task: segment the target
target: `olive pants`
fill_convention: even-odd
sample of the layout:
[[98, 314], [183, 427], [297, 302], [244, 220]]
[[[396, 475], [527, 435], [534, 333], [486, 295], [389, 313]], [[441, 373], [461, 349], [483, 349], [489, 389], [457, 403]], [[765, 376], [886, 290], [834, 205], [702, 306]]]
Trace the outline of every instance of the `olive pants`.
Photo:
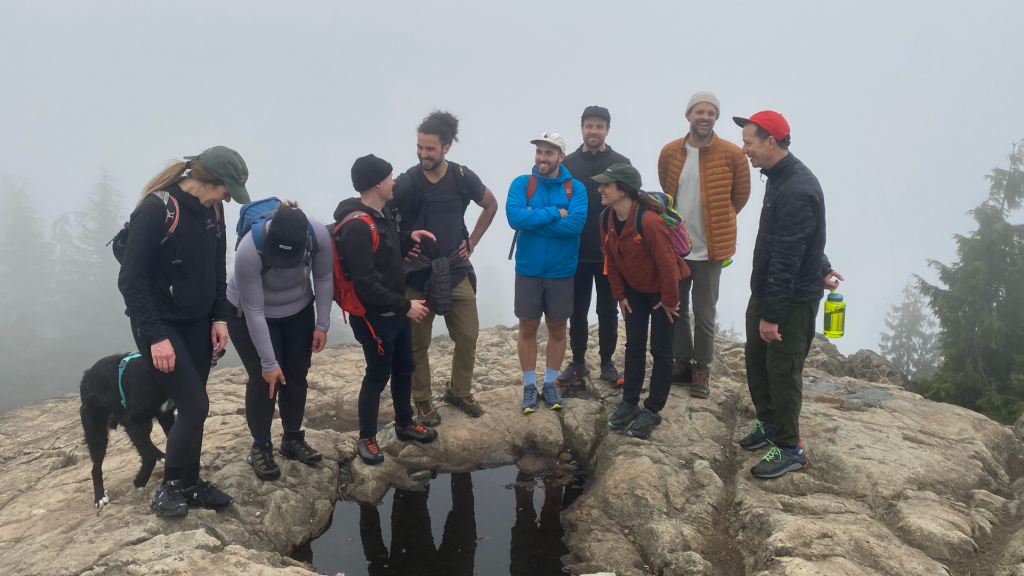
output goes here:
[[[475, 362], [476, 345], [479, 334], [479, 324], [476, 297], [468, 276], [452, 290], [452, 312], [444, 317], [450, 336], [455, 345], [452, 358], [451, 383], [453, 395], [461, 399], [470, 395]], [[421, 322], [412, 324], [413, 350], [415, 361], [415, 369], [412, 382], [412, 394], [414, 402], [422, 402], [431, 399], [432, 393], [431, 385], [432, 381], [428, 353], [432, 337], [432, 325], [436, 315], [431, 310]], [[406, 287], [406, 297], [411, 300], [426, 300], [426, 305], [430, 310], [434, 309], [433, 299], [410, 287]]]
[[779, 324], [779, 330], [782, 340], [768, 343], [761, 339], [759, 326], [761, 320], [762, 300], [751, 296], [746, 313], [746, 365], [749, 390], [759, 421], [773, 423], [776, 428], [771, 440], [781, 447], [796, 447], [800, 441], [799, 418], [802, 406], [802, 370], [815, 334], [815, 323], [820, 302], [792, 304], [787, 306], [784, 318]]

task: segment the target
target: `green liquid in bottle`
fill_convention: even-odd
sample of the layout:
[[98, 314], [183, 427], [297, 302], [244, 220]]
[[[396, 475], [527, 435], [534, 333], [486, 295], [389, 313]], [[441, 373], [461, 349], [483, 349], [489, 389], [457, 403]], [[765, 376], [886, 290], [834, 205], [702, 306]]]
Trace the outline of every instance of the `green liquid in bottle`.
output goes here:
[[824, 335], [830, 338], [839, 338], [843, 336], [845, 325], [845, 316], [846, 306], [842, 295], [836, 293], [835, 290], [831, 290], [825, 303], [824, 312], [824, 324], [823, 329]]

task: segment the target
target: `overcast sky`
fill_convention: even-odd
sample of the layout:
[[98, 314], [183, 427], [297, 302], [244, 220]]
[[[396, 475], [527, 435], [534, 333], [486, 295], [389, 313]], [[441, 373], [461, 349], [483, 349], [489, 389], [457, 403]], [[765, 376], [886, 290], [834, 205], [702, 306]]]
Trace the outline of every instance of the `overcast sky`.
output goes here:
[[[448, 157], [475, 170], [503, 206], [473, 258], [480, 277], [481, 325], [513, 324], [513, 264], [505, 259], [512, 236], [502, 210], [510, 181], [533, 166], [531, 139], [544, 130], [560, 131], [572, 149], [580, 144], [579, 114], [590, 103], [609, 107], [613, 120], [608, 143], [634, 161], [649, 189], [658, 189], [656, 163], [662, 145], [685, 134], [684, 106], [694, 91], [711, 90], [720, 98], [723, 118], [773, 109], [787, 116], [793, 132], [792, 152], [809, 166], [824, 186], [828, 219], [827, 255], [848, 280], [841, 289], [848, 303], [847, 335], [837, 343], [844, 353], [876, 347], [885, 314], [912, 273], [927, 273], [926, 258], [954, 259], [953, 233], [971, 229], [966, 212], [986, 198], [985, 173], [1005, 160], [1013, 141], [1024, 137], [1020, 36], [1024, 2], [640, 2], [52, 2], [0, 2], [0, 172], [23, 182], [47, 224], [59, 213], [79, 207], [105, 168], [125, 197], [126, 216], [140, 189], [168, 160], [220, 144], [236, 148], [249, 164], [251, 197], [296, 198], [309, 213], [327, 222], [339, 200], [354, 195], [348, 170], [355, 158], [371, 152], [392, 162], [399, 173], [415, 163], [415, 126], [434, 107], [449, 110], [461, 118], [460, 138]], [[750, 263], [764, 186], [755, 172], [751, 200], [740, 216], [737, 262], [722, 274], [720, 323], [740, 329], [749, 289]], [[715, 128], [720, 137], [739, 143], [740, 129], [724, 119]]]

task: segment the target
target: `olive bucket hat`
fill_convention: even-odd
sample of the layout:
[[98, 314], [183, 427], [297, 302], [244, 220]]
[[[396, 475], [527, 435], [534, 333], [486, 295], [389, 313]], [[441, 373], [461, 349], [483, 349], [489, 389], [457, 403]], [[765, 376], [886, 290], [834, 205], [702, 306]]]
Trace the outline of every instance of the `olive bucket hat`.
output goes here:
[[244, 160], [235, 150], [222, 146], [214, 146], [204, 151], [197, 156], [185, 156], [184, 160], [197, 160], [210, 174], [223, 181], [231, 198], [240, 204], [246, 204], [250, 202], [250, 198], [245, 186], [249, 173]]

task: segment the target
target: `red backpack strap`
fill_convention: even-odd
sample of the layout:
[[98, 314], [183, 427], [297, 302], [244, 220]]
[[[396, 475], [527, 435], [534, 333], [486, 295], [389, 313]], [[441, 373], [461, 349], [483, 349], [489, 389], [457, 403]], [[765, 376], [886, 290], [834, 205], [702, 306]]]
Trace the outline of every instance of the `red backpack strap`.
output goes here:
[[535, 193], [538, 185], [538, 181], [535, 175], [530, 174], [527, 185], [526, 192], [526, 204], [527, 206]]
[[353, 211], [344, 217], [338, 224], [335, 229], [335, 234], [337, 234], [345, 224], [357, 219], [362, 221], [367, 224], [371, 232], [373, 253], [377, 251], [379, 244], [379, 236], [376, 225], [372, 217], [367, 213], [363, 211]]
[[574, 179], [570, 178], [563, 181], [563, 184], [567, 198], [567, 200], [571, 201], [573, 190], [573, 180]]
[[178, 202], [173, 195], [168, 194], [168, 199], [171, 204], [173, 204], [173, 209], [168, 206], [167, 216], [165, 218], [165, 222], [171, 219], [171, 223], [168, 229], [168, 234], [169, 234], [174, 232], [179, 221], [179, 215], [180, 211]]

